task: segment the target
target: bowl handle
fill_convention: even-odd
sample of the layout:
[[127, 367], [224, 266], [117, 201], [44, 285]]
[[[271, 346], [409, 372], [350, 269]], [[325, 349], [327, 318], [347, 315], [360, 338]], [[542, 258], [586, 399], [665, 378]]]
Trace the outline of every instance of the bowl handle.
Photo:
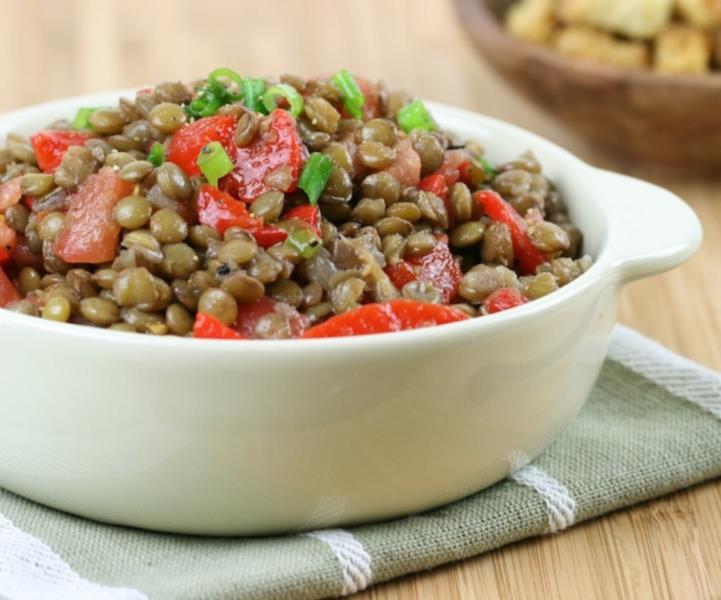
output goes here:
[[680, 198], [666, 189], [644, 181], [623, 175], [597, 169], [599, 176], [596, 184], [604, 189], [604, 207], [608, 220], [607, 259], [610, 263], [611, 272], [623, 283], [663, 272], [680, 265], [696, 252], [702, 240], [702, 228], [694, 211]]

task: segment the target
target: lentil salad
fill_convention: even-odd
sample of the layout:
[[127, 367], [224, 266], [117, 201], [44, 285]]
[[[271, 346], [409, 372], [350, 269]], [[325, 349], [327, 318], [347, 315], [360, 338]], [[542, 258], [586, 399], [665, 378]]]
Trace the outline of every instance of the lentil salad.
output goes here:
[[283, 74], [277, 81], [243, 77], [229, 69], [218, 69], [196, 85], [168, 82], [138, 91], [134, 99], [122, 98], [116, 107], [80, 107], [73, 121], [60, 120], [27, 138], [10, 133], [0, 155], [0, 307], [35, 317], [131, 332], [231, 339], [277, 339], [378, 333], [446, 323], [510, 309], [549, 294], [582, 274], [592, 264], [589, 256], [581, 256], [582, 234], [570, 220], [560, 195], [530, 152], [496, 168], [478, 144], [461, 142], [439, 128], [422, 101], [343, 71], [329, 77], [306, 79]]

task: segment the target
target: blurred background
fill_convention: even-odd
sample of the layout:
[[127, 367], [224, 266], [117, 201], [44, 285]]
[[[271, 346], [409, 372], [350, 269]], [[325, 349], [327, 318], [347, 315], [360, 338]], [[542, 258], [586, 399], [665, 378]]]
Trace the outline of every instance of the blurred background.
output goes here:
[[521, 124], [568, 146], [574, 141], [541, 117], [541, 112], [511, 93], [486, 67], [458, 23], [452, 0], [276, 0], [269, 2], [238, 0], [189, 1], [185, 0], [61, 0], [2, 0], [3, 17], [0, 21], [0, 67], [5, 83], [0, 99], [1, 111], [56, 98], [170, 80], [190, 80], [202, 77], [218, 66], [229, 66], [244, 75], [273, 75], [291, 73], [304, 76], [335, 71], [342, 67], [433, 100], [464, 106]]

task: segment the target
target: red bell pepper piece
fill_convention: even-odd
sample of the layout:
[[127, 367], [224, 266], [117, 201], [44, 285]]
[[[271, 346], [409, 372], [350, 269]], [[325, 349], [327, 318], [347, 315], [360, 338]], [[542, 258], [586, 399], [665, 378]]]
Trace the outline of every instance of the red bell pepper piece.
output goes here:
[[321, 232], [320, 230], [321, 216], [320, 210], [318, 206], [308, 205], [310, 204], [297, 206], [287, 211], [283, 218], [288, 219], [295, 219], [303, 221], [308, 224], [315, 234], [320, 236]]
[[198, 155], [204, 146], [213, 141], [219, 141], [231, 158], [235, 147], [233, 139], [237, 122], [235, 117], [228, 115], [220, 115], [202, 118], [179, 129], [173, 136], [168, 147], [167, 160], [176, 164], [184, 170], [188, 175], [193, 176], [202, 174], [196, 162]]
[[413, 266], [406, 260], [402, 260], [394, 265], [388, 265], [384, 270], [395, 287], [400, 290], [408, 283], [418, 280], [418, 276]]
[[21, 299], [21, 297], [18, 291], [5, 273], [2, 267], [0, 267], [0, 307], [4, 307], [10, 303]]
[[88, 133], [79, 131], [65, 131], [43, 130], [29, 137], [34, 150], [38, 165], [43, 172], [50, 173], [54, 172], [61, 163], [65, 153], [70, 146], [82, 146], [89, 139], [94, 136]]
[[235, 163], [235, 169], [220, 181], [221, 189], [246, 202], [250, 203], [263, 193], [276, 189], [285, 192], [295, 191], [302, 168], [308, 157], [308, 152], [298, 133], [294, 119], [286, 110], [276, 109], [261, 123], [260, 133], [252, 143], [243, 147], [235, 147], [227, 153]]
[[372, 334], [401, 331], [454, 322], [469, 318], [466, 314], [454, 308], [406, 299], [399, 299], [382, 303], [368, 304], [342, 314], [333, 317], [322, 323], [311, 328], [304, 334], [303, 338], [320, 338]]
[[441, 236], [438, 242], [432, 251], [425, 255], [406, 259], [395, 265], [386, 267], [385, 271], [395, 286], [400, 289], [409, 282], [417, 280], [433, 284], [442, 294], [443, 303], [448, 304], [456, 297], [458, 288], [463, 276], [462, 272], [458, 263], [451, 253], [445, 236]]
[[8, 208], [18, 203], [22, 197], [21, 186], [21, 177], [16, 177], [0, 184], [0, 213], [4, 212]]
[[193, 338], [218, 339], [245, 339], [238, 332], [227, 326], [215, 317], [205, 313], [197, 313], [193, 328]]
[[258, 244], [259, 245], [264, 248], [268, 248], [286, 240], [288, 236], [287, 232], [281, 228], [270, 225], [266, 225], [256, 229], [251, 229], [250, 232]]
[[522, 274], [535, 274], [537, 267], [547, 261], [546, 256], [533, 245], [529, 236], [527, 224], [514, 208], [497, 193], [489, 190], [483, 190], [475, 193], [474, 198], [482, 207], [491, 220], [507, 224], [511, 235], [515, 256]]
[[256, 326], [259, 320], [267, 314], [274, 312], [279, 312], [282, 306], [282, 312], [288, 317], [293, 337], [301, 337], [305, 331], [309, 326], [309, 319], [288, 305], [282, 305], [271, 297], [265, 296], [254, 302], [246, 304], [238, 305], [238, 313], [234, 327], [242, 336], [253, 339]]
[[497, 289], [493, 292], [484, 300], [483, 305], [487, 313], [491, 314], [519, 306], [529, 301], [515, 288], [505, 287]]
[[436, 172], [423, 178], [419, 183], [418, 188], [422, 190], [431, 192], [445, 200], [447, 198], [449, 186], [443, 173]]
[[113, 210], [118, 201], [132, 192], [134, 184], [119, 179], [112, 168], [104, 167], [99, 173], [91, 175], [70, 199], [65, 224], [54, 243], [54, 252], [67, 263], [84, 263], [97, 264], [110, 261], [114, 258], [121, 228], [113, 216]]
[[210, 226], [222, 235], [228, 228], [236, 226], [248, 230], [263, 227], [263, 220], [251, 214], [248, 209], [246, 204], [236, 199], [230, 195], [209, 184], [204, 184], [201, 188], [196, 203], [196, 207], [200, 223]]
[[17, 234], [10, 226], [3, 222], [2, 217], [0, 217], [0, 266], [8, 263], [16, 247], [17, 241]]

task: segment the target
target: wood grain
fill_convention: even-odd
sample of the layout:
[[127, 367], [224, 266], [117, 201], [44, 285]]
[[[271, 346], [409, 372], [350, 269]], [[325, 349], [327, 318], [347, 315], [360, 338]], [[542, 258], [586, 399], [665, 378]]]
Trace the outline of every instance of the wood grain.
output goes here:
[[[721, 363], [721, 181], [611, 160], [516, 96], [480, 59], [456, 20], [451, 3], [441, 0], [367, 0], [360, 2], [275, 0], [271, 3], [240, 0], [217, 0], [205, 3], [187, 0], [63, 0], [2, 0], [3, 17], [0, 21], [0, 69], [4, 83], [0, 97], [0, 112], [54, 98], [169, 79], [193, 79], [222, 64], [253, 75], [287, 71], [307, 75], [332, 71], [342, 66], [378, 77], [431, 99], [456, 104], [507, 119], [558, 142], [593, 163], [649, 178], [672, 189], [688, 200], [705, 224], [706, 238], [701, 252], [683, 267], [665, 275], [630, 285], [623, 293], [620, 320], [681, 353], [718, 370]], [[619, 598], [708, 599], [721, 597], [721, 483], [714, 482], [584, 524], [558, 535], [523, 542], [479, 557], [375, 587], [358, 598], [444, 599], [448, 598], [595, 599]]]

